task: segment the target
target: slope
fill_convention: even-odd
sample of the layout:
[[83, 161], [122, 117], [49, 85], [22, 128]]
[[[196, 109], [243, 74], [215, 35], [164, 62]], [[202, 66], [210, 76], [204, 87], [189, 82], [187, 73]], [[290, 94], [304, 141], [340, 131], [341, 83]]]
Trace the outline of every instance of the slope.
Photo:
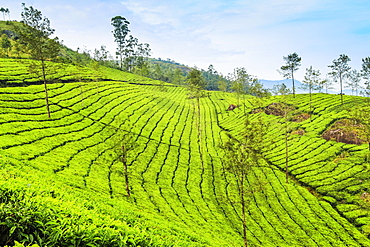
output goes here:
[[[105, 69], [104, 73], [109, 80], [78, 83], [60, 83], [50, 84], [51, 120], [45, 113], [42, 86], [0, 88], [0, 159], [2, 179], [1, 188], [3, 194], [2, 209], [22, 203], [22, 208], [39, 208], [41, 217], [48, 209], [63, 216], [24, 219], [34, 228], [42, 223], [45, 234], [28, 232], [22, 236], [22, 226], [10, 223], [1, 232], [11, 233], [11, 241], [15, 240], [15, 233], [26, 243], [34, 242], [41, 245], [57, 243], [61, 246], [79, 245], [124, 246], [242, 246], [239, 205], [233, 202], [233, 178], [225, 169], [221, 145], [226, 139], [225, 130], [238, 137], [243, 127], [243, 110], [239, 108], [227, 113], [227, 106], [235, 101], [235, 95], [221, 92], [209, 92], [207, 97], [201, 98], [201, 114], [198, 120], [193, 99], [189, 99], [185, 88], [162, 84], [126, 73]], [[307, 161], [304, 165], [297, 160], [297, 167], [291, 171], [291, 176], [303, 182], [285, 184], [285, 174], [280, 170], [281, 150], [278, 144], [267, 156], [260, 167], [255, 167], [247, 180], [252, 184], [257, 179], [265, 184], [263, 190], [252, 195], [248, 212], [248, 238], [251, 246], [370, 246], [369, 240], [346, 218], [337, 207], [314, 195], [302, 185], [307, 185], [316, 188], [309, 180], [316, 176], [303, 176], [297, 168], [306, 167], [307, 171], [314, 170]], [[120, 132], [129, 132], [136, 138], [137, 148], [129, 157], [129, 173], [132, 197], [126, 198], [122, 165], [116, 158], [115, 142]], [[307, 136], [292, 138], [303, 141], [308, 138], [318, 148], [320, 142], [316, 133], [325, 127], [320, 121], [326, 121], [328, 115], [333, 119], [339, 116], [330, 109], [337, 104], [330, 97], [316, 102], [318, 115], [312, 123], [304, 122], [296, 124], [306, 129]], [[66, 237], [56, 229], [64, 230], [66, 225], [75, 230]], [[273, 131], [270, 138], [281, 139], [281, 134]], [[2, 217], [8, 218], [13, 214], [3, 210]], [[328, 178], [333, 174], [322, 173], [322, 177]], [[333, 156], [323, 154], [325, 161]], [[297, 96], [297, 100], [305, 100], [304, 96]], [[270, 116], [272, 120], [279, 124], [277, 118]], [[32, 202], [31, 207], [25, 207], [28, 201]], [[315, 182], [320, 186], [321, 177]], [[249, 110], [253, 108], [252, 104], [247, 104]], [[201, 134], [197, 132], [200, 123]], [[302, 103], [300, 108], [308, 107]]]

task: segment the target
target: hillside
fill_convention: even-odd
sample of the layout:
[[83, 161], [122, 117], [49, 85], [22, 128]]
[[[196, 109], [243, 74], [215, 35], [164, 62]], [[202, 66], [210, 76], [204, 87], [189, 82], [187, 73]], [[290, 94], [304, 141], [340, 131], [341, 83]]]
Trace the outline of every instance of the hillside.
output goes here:
[[[255, 97], [249, 97], [235, 111], [226, 111], [229, 105], [236, 102], [236, 95], [213, 90], [200, 100], [200, 120], [198, 117], [194, 99], [189, 99], [187, 89], [119, 71], [102, 67], [97, 78], [91, 69], [84, 68], [80, 74], [86, 82], [77, 82], [75, 74], [82, 70], [71, 65], [59, 73], [65, 83], [49, 83], [50, 119], [46, 115], [43, 85], [18, 86], [18, 82], [35, 82], [22, 67], [19, 60], [1, 59], [0, 79], [6, 87], [0, 88], [0, 191], [1, 245], [12, 244], [14, 240], [48, 246], [241, 246], [243, 242], [238, 203], [234, 201], [235, 178], [226, 170], [224, 149], [220, 146], [227, 141], [226, 132], [240, 140], [244, 127], [245, 113], [257, 108]], [[364, 159], [367, 148], [366, 144], [356, 145], [324, 140], [320, 135], [336, 121], [349, 116], [346, 107], [341, 107], [338, 95], [313, 94], [313, 121], [289, 122], [292, 133], [289, 138], [289, 183], [285, 183], [285, 150], [282, 118], [261, 112], [249, 115], [253, 122], [260, 115], [274, 126], [266, 138], [273, 141], [273, 145], [265, 150], [264, 157], [248, 176], [247, 181], [251, 185], [258, 181], [264, 186], [250, 195], [247, 217], [247, 237], [251, 246], [369, 246], [370, 208], [363, 196], [369, 187], [370, 172]], [[127, 198], [118, 142], [128, 133], [136, 141], [135, 149], [127, 158], [131, 192], [132, 196]], [[308, 95], [301, 94], [289, 102], [301, 113], [309, 112]], [[262, 100], [263, 107], [285, 99], [279, 96]], [[360, 97], [344, 96], [346, 106], [350, 106], [354, 100], [363, 101]]]

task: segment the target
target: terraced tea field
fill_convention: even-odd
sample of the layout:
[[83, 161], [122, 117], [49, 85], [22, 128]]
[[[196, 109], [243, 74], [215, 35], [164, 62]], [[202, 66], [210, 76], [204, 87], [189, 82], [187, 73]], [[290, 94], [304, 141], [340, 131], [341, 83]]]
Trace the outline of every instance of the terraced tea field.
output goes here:
[[[76, 83], [57, 83], [49, 85], [51, 119], [47, 118], [42, 84], [25, 87], [0, 88], [0, 161], [3, 187], [8, 188], [17, 183], [17, 189], [33, 192], [43, 198], [55, 197], [59, 201], [75, 202], [71, 198], [76, 197], [76, 207], [80, 205], [93, 214], [103, 215], [127, 224], [132, 230], [132, 245], [195, 246], [241, 246], [243, 242], [240, 214], [240, 205], [234, 201], [235, 178], [225, 170], [224, 150], [220, 146], [227, 140], [226, 131], [239, 139], [243, 130], [245, 116], [243, 107], [227, 112], [228, 105], [236, 102], [235, 94], [209, 91], [208, 96], [200, 99], [200, 115], [197, 114], [196, 101], [188, 98], [186, 88], [169, 85], [163, 86], [154, 81], [122, 72], [113, 78], [111, 70], [106, 76], [111, 81]], [[334, 121], [347, 116], [336, 95], [315, 94], [313, 105], [315, 110], [311, 120], [290, 123], [291, 128], [304, 130], [304, 135], [292, 134], [289, 138], [289, 184], [285, 183], [285, 149], [282, 118], [262, 113], [251, 114], [252, 120], [260, 114], [275, 127], [266, 137], [274, 141], [271, 148], [266, 149], [265, 156], [258, 167], [254, 167], [247, 179], [251, 185], [258, 180], [263, 184], [263, 189], [250, 195], [247, 217], [247, 236], [251, 246], [370, 246], [367, 236], [369, 229], [369, 206], [360, 198], [369, 186], [369, 172], [363, 157], [367, 145], [358, 146], [323, 140], [320, 136]], [[131, 197], [127, 199], [122, 164], [117, 157], [118, 152], [115, 145], [122, 134], [129, 132], [135, 138], [136, 148], [128, 157]], [[298, 95], [292, 102], [302, 112], [308, 111], [308, 95]], [[250, 96], [245, 103], [247, 112], [255, 108], [254, 99]], [[278, 96], [263, 101], [264, 106], [282, 99]], [[120, 244], [112, 242], [106, 246], [123, 246], [124, 240]], [[8, 80], [7, 75], [1, 72], [1, 80]], [[346, 103], [350, 104], [353, 98], [345, 97]]]

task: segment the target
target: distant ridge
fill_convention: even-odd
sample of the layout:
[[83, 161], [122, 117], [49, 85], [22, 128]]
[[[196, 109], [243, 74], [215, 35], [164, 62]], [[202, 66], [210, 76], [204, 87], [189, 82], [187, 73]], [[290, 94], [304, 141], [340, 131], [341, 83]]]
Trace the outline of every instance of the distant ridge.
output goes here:
[[[270, 89], [272, 89], [274, 85], [276, 85], [284, 83], [288, 88], [292, 88], [292, 81], [291, 79], [277, 80], [270, 80], [260, 79], [259, 81], [263, 84], [265, 88]], [[300, 88], [303, 84], [301, 81], [297, 80], [295, 80], [296, 93], [300, 94], [304, 94], [309, 92]], [[336, 94], [340, 93], [340, 90], [335, 89], [333, 90], [328, 90], [328, 93], [331, 94]], [[352, 91], [348, 89], [343, 89], [343, 93], [347, 95], [352, 95]], [[324, 89], [320, 91], [324, 93], [325, 93], [325, 89]], [[318, 91], [314, 91], [314, 93], [318, 93]]]

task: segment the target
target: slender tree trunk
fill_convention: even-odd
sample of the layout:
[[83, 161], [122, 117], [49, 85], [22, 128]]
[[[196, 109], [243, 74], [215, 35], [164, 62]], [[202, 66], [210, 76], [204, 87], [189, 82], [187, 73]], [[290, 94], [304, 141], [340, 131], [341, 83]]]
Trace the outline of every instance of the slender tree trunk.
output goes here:
[[201, 127], [200, 110], [200, 92], [198, 92], [196, 98], [197, 96], [197, 123], [198, 133], [198, 137], [200, 148], [201, 163], [201, 167], [202, 171], [204, 170], [203, 157], [202, 155], [203, 153], [202, 137], [201, 131], [202, 131]]
[[310, 98], [310, 122], [312, 122], [312, 93], [311, 86], [309, 90]]
[[294, 73], [292, 69], [291, 73], [292, 77], [293, 91], [293, 96], [295, 99], [295, 86]]
[[289, 170], [288, 172], [289, 158], [288, 141], [288, 130], [287, 109], [285, 111], [285, 156], [286, 172], [285, 170], [286, 176], [286, 183], [288, 183], [288, 176]]
[[41, 62], [42, 68], [43, 79], [44, 85], [45, 96], [47, 112], [48, 116], [49, 119], [51, 117], [50, 112], [49, 104], [48, 93], [47, 85], [46, 80], [45, 62], [45, 61], [42, 60]]
[[343, 106], [343, 97], [342, 82], [342, 75], [340, 72], [339, 77], [340, 81], [340, 85], [341, 93], [340, 91], [341, 99], [341, 103]]
[[128, 169], [126, 157], [126, 151], [124, 146], [122, 146], [122, 161], [124, 169], [125, 185], [126, 189], [127, 197], [130, 197], [130, 189], [129, 184]]
[[244, 111], [244, 115], [246, 115], [246, 107], [245, 96], [245, 92], [243, 95], [243, 102], [244, 108], [243, 106]]
[[247, 234], [246, 214], [246, 207], [245, 196], [244, 185], [245, 179], [245, 175], [246, 174], [242, 173], [241, 184], [241, 201], [242, 217], [243, 229], [243, 233], [244, 247], [248, 247]]

